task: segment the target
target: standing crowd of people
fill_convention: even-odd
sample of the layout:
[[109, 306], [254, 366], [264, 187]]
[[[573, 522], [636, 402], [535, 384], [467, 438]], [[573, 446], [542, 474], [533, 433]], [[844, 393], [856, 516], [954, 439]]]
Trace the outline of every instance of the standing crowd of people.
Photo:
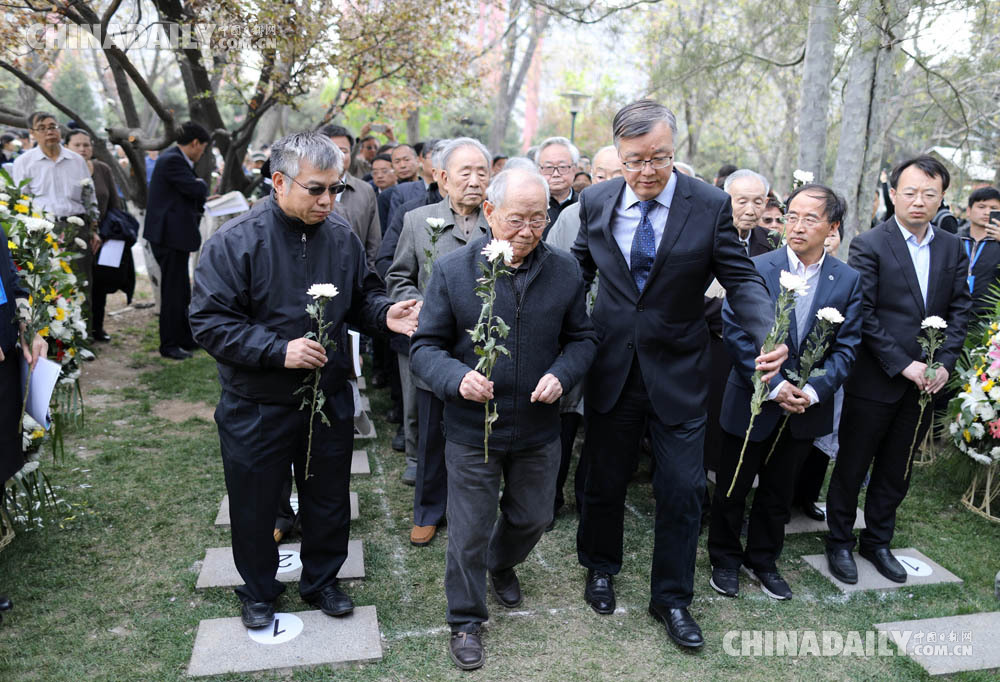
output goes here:
[[[943, 396], [974, 314], [983, 310], [1000, 265], [1000, 191], [987, 185], [971, 192], [965, 223], [937, 221], [951, 175], [930, 155], [901, 160], [887, 175], [887, 211], [850, 243], [846, 262], [838, 258], [848, 206], [831, 187], [809, 182], [784, 195], [756, 170], [725, 165], [710, 183], [676, 158], [674, 113], [656, 101], [640, 100], [621, 108], [610, 125], [608, 145], [586, 158], [568, 138], [551, 137], [520, 158], [494, 154], [472, 137], [398, 144], [390, 127], [368, 123], [357, 138], [339, 124], [291, 135], [247, 156], [246, 172], [259, 190], [249, 211], [228, 221], [203, 243], [198, 223], [210, 190], [193, 168], [212, 141], [206, 129], [186, 123], [152, 167], [144, 235], [160, 268], [160, 353], [181, 361], [199, 346], [216, 359], [222, 392], [216, 413], [232, 522], [234, 558], [245, 585], [237, 589], [246, 628], [269, 626], [284, 585], [275, 579], [278, 541], [297, 528], [302, 537], [300, 596], [333, 617], [354, 609], [335, 578], [347, 555], [351, 447], [358, 398], [347, 328], [369, 337], [375, 388], [388, 388], [398, 429], [392, 445], [407, 457], [402, 480], [414, 486], [411, 545], [425, 548], [448, 526], [444, 585], [451, 660], [464, 671], [483, 666], [487, 592], [505, 609], [523, 602], [517, 568], [573, 499], [583, 599], [597, 615], [616, 611], [615, 578], [622, 572], [626, 494], [641, 454], [651, 457], [655, 515], [648, 611], [678, 646], [696, 650], [706, 641], [692, 612], [699, 535], [706, 526], [712, 590], [738, 598], [741, 570], [773, 600], [794, 596], [779, 567], [785, 528], [794, 508], [827, 524], [826, 553], [831, 573], [846, 584], [858, 581], [853, 548], [889, 580], [905, 583], [906, 573], [890, 551], [897, 513], [910, 485], [909, 443], [921, 440], [931, 420], [919, 418], [921, 395]], [[58, 218], [89, 213], [68, 188], [83, 176], [94, 176], [100, 212], [114, 208], [119, 197], [79, 132], [61, 139], [50, 116], [31, 124], [40, 146], [14, 160], [15, 178], [31, 178], [30, 191]], [[505, 349], [488, 376], [475, 369], [480, 356], [468, 332], [480, 320], [481, 302], [475, 293], [492, 239], [508, 241], [507, 273], [496, 284], [493, 311], [509, 326]], [[807, 283], [790, 312], [788, 335], [764, 353], [786, 271]], [[306, 309], [312, 284], [333, 283], [337, 291], [324, 310], [334, 345], [317, 344]], [[316, 370], [326, 399], [312, 436], [296, 390]], [[928, 316], [945, 320], [945, 339], [931, 372], [917, 338]], [[821, 320], [833, 328], [806, 381], [799, 376]], [[763, 377], [769, 394], [749, 433], [754, 377]], [[869, 472], [861, 535], [853, 530], [860, 491]], [[15, 356], [17, 330], [2, 328], [0, 351]], [[582, 425], [582, 445], [570, 496], [564, 490]], [[485, 452], [483, 404], [498, 408]], [[16, 276], [1, 268], [9, 302], [19, 292]], [[816, 504], [834, 457], [825, 511]], [[293, 476], [300, 500], [297, 515], [287, 505]], [[189, 254], [200, 250], [191, 288]], [[88, 248], [96, 254], [102, 235], [94, 230]]]

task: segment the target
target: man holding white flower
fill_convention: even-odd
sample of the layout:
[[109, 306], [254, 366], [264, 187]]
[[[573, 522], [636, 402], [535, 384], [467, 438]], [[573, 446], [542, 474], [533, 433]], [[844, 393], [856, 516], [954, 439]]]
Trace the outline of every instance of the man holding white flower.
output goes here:
[[[894, 533], [896, 510], [906, 495], [910, 480], [911, 443], [920, 444], [932, 420], [921, 412], [921, 394], [937, 394], [945, 385], [963, 347], [972, 301], [967, 280], [969, 261], [958, 237], [930, 225], [951, 179], [948, 170], [934, 158], [922, 155], [899, 164], [890, 174], [890, 194], [896, 215], [851, 241], [848, 263], [860, 273], [863, 298], [862, 341], [854, 370], [846, 385], [839, 435], [840, 448], [828, 491], [826, 553], [831, 574], [848, 585], [858, 582], [858, 572], [852, 550], [856, 541], [853, 532], [858, 496], [867, 472], [872, 469], [864, 506], [866, 528], [860, 532], [860, 555], [872, 563], [883, 576], [897, 583], [905, 582], [908, 574], [888, 549]], [[945, 330], [945, 339], [930, 368], [920, 343], [924, 325]]]
[[[792, 591], [781, 576], [776, 563], [782, 549], [797, 473], [810, 451], [814, 439], [833, 430], [835, 392], [848, 378], [861, 337], [862, 299], [859, 274], [825, 251], [825, 240], [839, 228], [846, 210], [845, 202], [831, 188], [810, 183], [795, 190], [789, 198], [786, 219], [786, 247], [754, 258], [754, 263], [767, 285], [773, 302], [782, 288], [796, 288], [795, 308], [789, 319], [787, 338], [789, 355], [779, 374], [771, 379], [768, 399], [748, 432], [757, 346], [742, 327], [727, 302], [723, 309], [724, 341], [734, 364], [723, 399], [720, 421], [724, 434], [712, 507], [708, 546], [712, 567], [711, 587], [724, 596], [738, 596], [740, 567], [749, 573], [769, 597], [780, 600], [792, 598]], [[756, 475], [760, 479], [750, 512], [746, 546], [742, 548], [740, 538], [747, 498]]]
[[[240, 617], [247, 628], [267, 626], [273, 619], [275, 602], [285, 587], [275, 579], [279, 556], [273, 534], [279, 501], [290, 466], [294, 464], [302, 528], [300, 595], [329, 615], [345, 615], [353, 610], [353, 601], [337, 587], [337, 574], [347, 556], [350, 511], [348, 491], [353, 438], [354, 398], [348, 382], [352, 369], [346, 325], [374, 334], [388, 330], [407, 335], [415, 330], [419, 304], [413, 300], [391, 304], [378, 277], [367, 268], [364, 247], [343, 218], [332, 214], [334, 195], [342, 190], [343, 155], [328, 137], [317, 133], [298, 133], [275, 142], [271, 152], [273, 194], [225, 225], [207, 241], [196, 271], [190, 319], [195, 339], [217, 360], [222, 393], [216, 413], [232, 521], [233, 556], [245, 584], [236, 590], [243, 604]], [[303, 475], [309, 439], [310, 410], [302, 410], [299, 389], [312, 371], [322, 368], [318, 386], [325, 396], [324, 413], [328, 421], [314, 419], [308, 479]], [[316, 296], [330, 299], [322, 313], [335, 348], [325, 347], [306, 336], [315, 329], [306, 308]]]
[[[586, 312], [583, 282], [578, 264], [566, 253], [539, 243], [548, 221], [549, 191], [544, 178], [532, 169], [502, 171], [490, 184], [483, 209], [494, 239], [481, 238], [436, 260], [426, 291], [419, 330], [412, 338], [411, 363], [414, 374], [429, 385], [444, 407], [448, 493], [447, 516], [449, 531], [445, 578], [451, 659], [461, 669], [479, 668], [484, 662], [480, 626], [487, 620], [486, 593], [488, 572], [491, 592], [502, 605], [511, 609], [522, 603], [520, 584], [514, 569], [527, 557], [551, 519], [560, 455], [559, 397], [582, 379], [596, 353], [596, 336]], [[476, 343], [467, 331], [478, 328], [487, 306], [480, 299], [494, 293], [492, 309], [510, 333]], [[508, 354], [499, 353], [488, 377], [476, 369], [486, 342], [504, 346]], [[484, 447], [484, 405], [495, 405], [498, 415], [488, 441], [488, 459]], [[491, 283], [485, 274], [501, 258], [507, 270]], [[504, 483], [500, 519], [496, 520], [501, 478]]]

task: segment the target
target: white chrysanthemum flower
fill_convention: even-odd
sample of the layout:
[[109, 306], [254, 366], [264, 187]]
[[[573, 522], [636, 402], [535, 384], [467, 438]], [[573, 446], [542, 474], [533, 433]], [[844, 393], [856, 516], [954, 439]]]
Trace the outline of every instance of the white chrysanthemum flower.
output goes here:
[[78, 248], [82, 249], [86, 249], [88, 247], [87, 246], [86, 242], [82, 239], [78, 237], [74, 237], [74, 242]]
[[930, 328], [942, 330], [947, 328], [947, 324], [945, 320], [938, 316], [929, 316], [922, 321], [921, 328], [925, 329]]
[[817, 318], [822, 321], [825, 321], [832, 324], [841, 324], [844, 322], [844, 318], [838, 309], [831, 307], [824, 307], [817, 311]]
[[54, 226], [50, 221], [41, 218], [27, 217], [20, 217], [20, 219], [28, 230], [30, 232], [47, 232], [52, 230]]
[[93, 353], [85, 348], [81, 348], [78, 352], [78, 355], [85, 360], [93, 359], [95, 357]]
[[11, 197], [8, 194], [0, 192], [0, 201], [10, 201]]
[[91, 178], [84, 178], [79, 183], [81, 187], [88, 187], [93, 186], [93, 182]]
[[76, 216], [70, 216], [66, 218], [68, 223], [78, 226], [82, 226], [85, 224], [84, 220]]
[[981, 438], [985, 435], [985, 429], [983, 425], [979, 422], [975, 422], [969, 425], [969, 431], [973, 439], [977, 440]]
[[997, 446], [992, 448], [990, 452], [990, 456], [994, 459], [1000, 459], [1000, 446]]
[[973, 460], [979, 463], [986, 465], [992, 464], [991, 458], [985, 455], [980, 454], [971, 448], [968, 448], [966, 452]]
[[952, 436], [953, 435], [957, 433], [959, 429], [959, 426], [957, 422], [951, 422], [949, 425], [949, 432]]
[[989, 392], [990, 399], [996, 402], [1000, 402], [1000, 386], [994, 386]]
[[805, 295], [808, 291], [809, 287], [806, 279], [787, 271], [781, 271], [779, 281], [781, 287], [794, 293], [799, 296]]
[[431, 227], [436, 229], [443, 227], [445, 223], [444, 219], [440, 218], [426, 218], [426, 223]]
[[814, 181], [814, 175], [812, 172], [806, 171], [800, 169], [796, 169], [793, 173], [793, 179], [804, 184], [811, 183]]
[[514, 256], [513, 249], [511, 244], [508, 240], [493, 239], [484, 247], [481, 253], [487, 257], [488, 261], [493, 262], [502, 257], [505, 262], [509, 262], [513, 260]]
[[306, 293], [314, 299], [326, 298], [331, 299], [337, 296], [339, 292], [335, 285], [328, 283], [316, 283], [309, 287]]

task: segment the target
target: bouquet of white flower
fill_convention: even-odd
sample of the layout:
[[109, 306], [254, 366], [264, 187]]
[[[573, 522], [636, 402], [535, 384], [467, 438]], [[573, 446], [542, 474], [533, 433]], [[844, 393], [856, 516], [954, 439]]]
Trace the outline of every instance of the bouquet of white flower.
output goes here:
[[[333, 284], [313, 284], [306, 292], [314, 301], [306, 305], [306, 312], [316, 324], [318, 330], [308, 332], [304, 337], [315, 341], [326, 349], [336, 350], [336, 345], [328, 336], [327, 332], [332, 323], [324, 320], [324, 312], [326, 305], [340, 293]], [[322, 368], [316, 368], [295, 394], [304, 394], [299, 410], [310, 409], [308, 432], [307, 454], [304, 478], [308, 479], [311, 460], [311, 448], [313, 437], [313, 421], [317, 414], [325, 425], [330, 426], [329, 420], [322, 410], [325, 403], [326, 396], [319, 386]]]
[[[475, 369], [489, 379], [500, 354], [510, 357], [510, 351], [498, 341], [507, 338], [510, 329], [503, 319], [493, 314], [493, 309], [496, 296], [496, 284], [500, 276], [509, 274], [510, 270], [506, 264], [512, 260], [514, 256], [510, 241], [493, 239], [482, 249], [482, 254], [486, 256], [486, 263], [479, 263], [482, 274], [477, 280], [476, 294], [483, 302], [477, 324], [467, 332], [475, 346], [475, 352], [479, 359]], [[484, 439], [484, 453], [488, 462], [488, 442], [493, 426], [499, 415], [495, 405], [488, 400], [485, 403]]]
[[427, 227], [426, 230], [430, 240], [430, 249], [424, 249], [425, 258], [424, 269], [428, 280], [432, 273], [434, 263], [437, 257], [437, 250], [436, 245], [445, 230], [445, 220], [440, 218], [426, 218]]
[[[938, 316], [929, 316], [921, 322], [921, 333], [918, 337], [918, 341], [926, 359], [926, 368], [923, 375], [926, 380], [932, 380], [936, 377], [937, 369], [941, 367], [941, 363], [934, 361], [934, 355], [943, 343], [945, 338], [946, 321]], [[919, 397], [920, 410], [908, 457], [904, 480], [909, 478], [913, 458], [916, 446], [917, 436], [919, 432], [925, 410], [932, 398], [930, 393], [922, 390]]]
[[[762, 352], [766, 354], [774, 350], [787, 336], [791, 313], [795, 307], [795, 297], [806, 294], [809, 288], [805, 279], [783, 270], [780, 274], [780, 289], [776, 303], [774, 324], [765, 339]], [[734, 489], [754, 422], [770, 392], [769, 385], [763, 381], [764, 372], [756, 371], [753, 377], [753, 393], [751, 397], [749, 422], [732, 481], [726, 495], [730, 497]]]
[[[805, 350], [801, 353], [800, 372], [792, 370], [786, 370], [786, 374], [790, 380], [794, 381], [798, 389], [802, 390], [811, 378], [825, 375], [826, 369], [815, 367], [824, 357], [829, 347], [832, 333], [835, 327], [843, 323], [844, 318], [840, 311], [832, 307], [826, 307], [817, 311], [817, 320], [805, 342], [804, 346]], [[788, 421], [790, 414], [786, 413], [783, 419], [777, 435], [765, 460], [765, 466], [769, 461]]]

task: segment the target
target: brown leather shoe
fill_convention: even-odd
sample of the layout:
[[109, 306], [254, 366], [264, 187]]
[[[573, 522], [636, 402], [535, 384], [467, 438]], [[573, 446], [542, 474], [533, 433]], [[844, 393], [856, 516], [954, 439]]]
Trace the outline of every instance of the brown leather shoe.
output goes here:
[[281, 542], [284, 535], [284, 531], [276, 527], [273, 532], [274, 540], [276, 544]]
[[437, 527], [436, 525], [418, 526], [415, 525], [411, 531], [410, 540], [411, 544], [418, 547], [428, 545], [435, 536]]

